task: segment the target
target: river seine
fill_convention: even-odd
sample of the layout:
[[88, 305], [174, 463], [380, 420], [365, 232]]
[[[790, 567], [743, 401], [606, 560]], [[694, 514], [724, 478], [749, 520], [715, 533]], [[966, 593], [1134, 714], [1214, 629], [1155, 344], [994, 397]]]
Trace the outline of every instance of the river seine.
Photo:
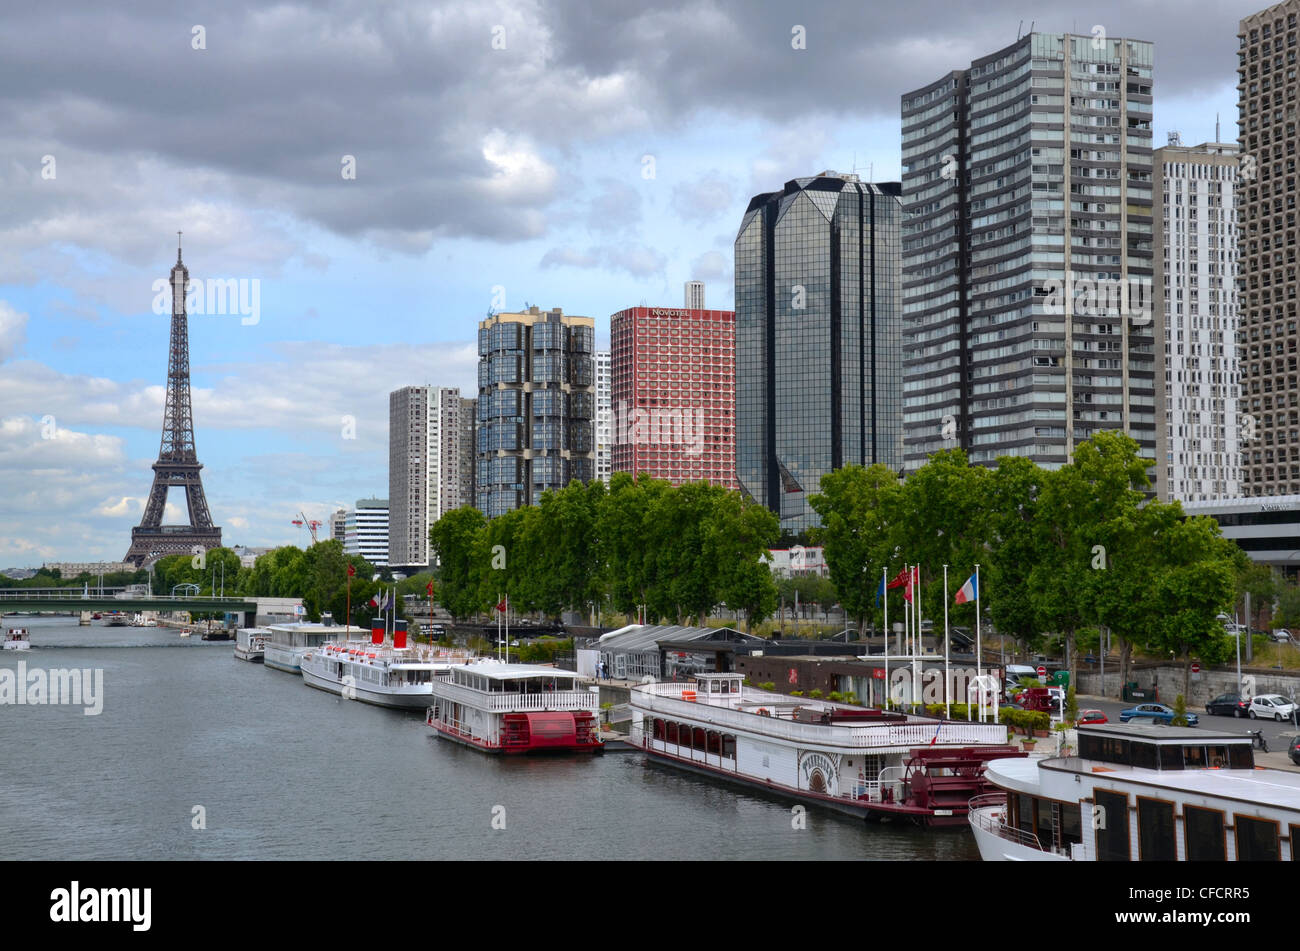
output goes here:
[[175, 629], [79, 627], [73, 618], [7, 617], [1, 626], [29, 628], [33, 650], [0, 654], [0, 668], [102, 670], [102, 712], [89, 717], [82, 706], [0, 704], [0, 839], [7, 859], [492, 859], [797, 859], [935, 860], [979, 858], [970, 831], [869, 825], [852, 818], [811, 808], [796, 829], [790, 805], [654, 764], [635, 752], [576, 759], [490, 757], [437, 739], [419, 715], [376, 708], [311, 689], [300, 678], [234, 659], [231, 644], [180, 638]]

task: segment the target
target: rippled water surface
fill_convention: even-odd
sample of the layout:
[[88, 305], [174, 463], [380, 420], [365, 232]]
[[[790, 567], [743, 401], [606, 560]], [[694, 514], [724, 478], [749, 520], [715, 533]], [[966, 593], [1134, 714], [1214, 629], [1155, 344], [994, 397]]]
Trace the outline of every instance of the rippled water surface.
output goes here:
[[[173, 629], [80, 627], [73, 618], [7, 618], [0, 625], [28, 627], [34, 650], [0, 653], [0, 667], [99, 668], [104, 672], [103, 713], [85, 717], [81, 707], [0, 705], [0, 839], [7, 859], [460, 859], [696, 859], [977, 859], [970, 831], [868, 825], [857, 819], [810, 808], [804, 829], [793, 829], [790, 804], [647, 762], [637, 753], [577, 758], [495, 758], [439, 740], [420, 716], [349, 702], [304, 686], [300, 678], [233, 659], [232, 644], [181, 638]], [[207, 828], [194, 829], [199, 806]]]

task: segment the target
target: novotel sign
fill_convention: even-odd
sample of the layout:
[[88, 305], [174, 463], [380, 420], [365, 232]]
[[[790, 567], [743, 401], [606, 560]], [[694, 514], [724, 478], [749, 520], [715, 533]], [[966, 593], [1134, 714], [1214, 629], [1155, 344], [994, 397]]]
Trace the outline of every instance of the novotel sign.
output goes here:
[[681, 317], [690, 317], [690, 310], [675, 310], [653, 309], [649, 311], [652, 316]]

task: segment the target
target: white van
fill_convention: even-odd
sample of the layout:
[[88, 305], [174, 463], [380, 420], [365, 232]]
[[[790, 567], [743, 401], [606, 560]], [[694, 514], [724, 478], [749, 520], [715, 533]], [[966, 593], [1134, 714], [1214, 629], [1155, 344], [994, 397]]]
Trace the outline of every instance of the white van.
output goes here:
[[1037, 681], [1037, 668], [1027, 665], [1007, 664], [1005, 668], [1004, 686], [1007, 700], [1012, 700], [1013, 688], [1017, 686], [1022, 679], [1028, 677]]

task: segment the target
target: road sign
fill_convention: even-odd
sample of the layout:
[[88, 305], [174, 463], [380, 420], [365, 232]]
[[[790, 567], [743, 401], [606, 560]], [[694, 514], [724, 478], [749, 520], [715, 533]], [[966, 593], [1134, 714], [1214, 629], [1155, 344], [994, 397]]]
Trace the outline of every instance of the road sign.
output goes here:
[[1040, 679], [1045, 677], [1047, 672], [1045, 666], [1040, 665], [1037, 669], [1037, 674]]
[[1096, 661], [1095, 655], [1089, 654], [1085, 657], [1085, 662], [1090, 665], [1094, 664]]
[[1201, 668], [1199, 662], [1193, 662], [1191, 665], [1191, 673], [1196, 674], [1200, 673]]

